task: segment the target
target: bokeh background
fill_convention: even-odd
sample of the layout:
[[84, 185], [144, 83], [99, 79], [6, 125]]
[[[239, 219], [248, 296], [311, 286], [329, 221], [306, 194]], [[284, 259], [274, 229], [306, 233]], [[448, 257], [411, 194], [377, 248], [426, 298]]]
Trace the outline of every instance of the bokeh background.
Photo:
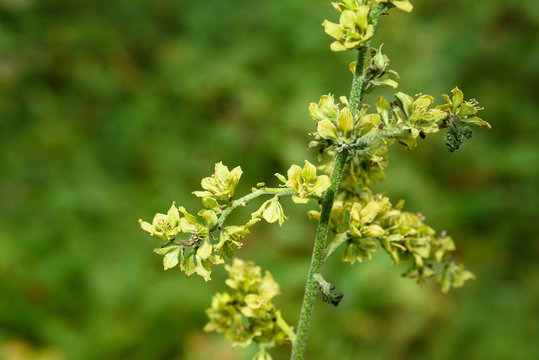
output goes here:
[[[346, 65], [355, 58], [352, 53], [332, 54], [320, 22], [338, 17], [327, 1], [293, 0], [115, 0], [0, 0], [0, 359], [72, 359], [249, 359], [256, 349], [232, 349], [217, 335], [202, 332], [212, 293], [225, 290], [223, 267], [217, 269], [208, 284], [199, 277], [186, 277], [178, 270], [162, 271], [161, 257], [151, 251], [161, 243], [140, 230], [137, 220], [167, 210], [173, 200], [196, 212], [200, 204], [190, 192], [199, 188], [199, 179], [212, 173], [216, 161], [245, 170], [237, 193], [245, 193], [258, 181], [277, 184], [272, 174], [316, 156], [306, 152], [307, 134], [315, 128], [306, 106], [323, 94], [348, 95], [351, 77]], [[410, 93], [447, 94], [457, 83], [467, 97], [476, 97], [485, 108], [482, 117], [494, 125], [492, 130], [478, 129], [474, 139], [452, 155], [447, 151], [440, 136], [430, 136], [412, 153], [396, 147], [391, 152], [388, 180], [375, 187], [395, 200], [406, 198], [408, 211], [421, 211], [433, 227], [453, 234], [459, 248], [458, 256], [478, 277], [450, 295], [442, 295], [434, 282], [422, 287], [399, 276], [404, 267], [393, 267], [382, 252], [371, 261], [351, 266], [333, 258], [325, 268], [326, 278], [346, 294], [339, 308], [317, 302], [308, 349], [307, 359], [453, 359], [526, 360], [539, 358], [539, 245], [538, 241], [539, 163], [539, 3], [533, 0], [414, 0], [415, 11], [409, 15], [395, 11], [381, 22], [372, 45], [381, 43], [401, 76], [401, 90]], [[296, 324], [313, 238], [313, 224], [306, 219], [305, 208], [285, 201], [285, 212], [291, 219], [281, 227], [259, 225], [238, 255], [272, 271], [283, 292], [277, 301], [289, 323]], [[274, 351], [275, 360], [288, 358], [288, 345]], [[381, 93], [366, 98], [372, 102]]]

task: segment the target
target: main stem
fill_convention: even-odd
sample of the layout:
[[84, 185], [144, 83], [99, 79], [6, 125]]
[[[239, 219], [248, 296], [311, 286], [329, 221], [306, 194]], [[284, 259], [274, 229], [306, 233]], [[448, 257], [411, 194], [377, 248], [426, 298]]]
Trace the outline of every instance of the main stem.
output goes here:
[[299, 359], [303, 359], [310, 323], [315, 301], [318, 291], [315, 275], [319, 273], [324, 260], [324, 252], [326, 245], [330, 217], [335, 195], [340, 183], [342, 175], [349, 153], [345, 150], [337, 155], [330, 179], [330, 185], [322, 201], [320, 219], [317, 230], [305, 292], [296, 334], [296, 338], [293, 343], [291, 359], [295, 360]]
[[[339, 187], [344, 169], [350, 153], [346, 149], [336, 155], [335, 159], [335, 163], [331, 173], [330, 185], [325, 195], [322, 200], [320, 218], [317, 230], [305, 291], [296, 333], [296, 338], [292, 345], [291, 360], [303, 360], [304, 356], [309, 329], [315, 301], [318, 291], [315, 275], [320, 273], [321, 267], [324, 261], [324, 251], [326, 246], [331, 212], [333, 206], [335, 195]], [[358, 58], [351, 89], [350, 102], [350, 110], [354, 116], [360, 103], [364, 86], [363, 77], [363, 68], [369, 52], [371, 39], [369, 40], [363, 48], [359, 49]], [[383, 4], [377, 4], [372, 7], [370, 18], [370, 22], [375, 29], [378, 22], [378, 18], [384, 8]]]
[[[363, 89], [365, 84], [364, 79], [364, 64], [368, 56], [370, 50], [370, 46], [373, 37], [371, 37], [363, 47], [359, 49], [358, 57], [354, 73], [349, 102], [350, 104], [350, 110], [352, 114], [355, 114], [362, 99], [363, 93]], [[379, 3], [374, 5], [371, 10], [370, 17], [370, 22], [373, 26], [373, 33], [377, 26], [379, 17], [386, 8], [384, 5]]]

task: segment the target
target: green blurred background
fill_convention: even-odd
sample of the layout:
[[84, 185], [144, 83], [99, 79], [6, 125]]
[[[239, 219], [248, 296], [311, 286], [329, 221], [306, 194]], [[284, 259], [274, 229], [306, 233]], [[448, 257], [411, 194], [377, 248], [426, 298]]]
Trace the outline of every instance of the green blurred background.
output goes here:
[[[212, 173], [216, 161], [245, 170], [237, 193], [245, 193], [259, 180], [275, 186], [274, 174], [315, 155], [304, 150], [315, 125], [306, 108], [322, 94], [348, 95], [351, 77], [346, 65], [355, 58], [352, 53], [332, 54], [320, 22], [338, 17], [327, 1], [297, 0], [147, 0], [0, 0], [0, 359], [249, 359], [256, 349], [231, 349], [221, 336], [202, 332], [212, 293], [225, 290], [223, 267], [215, 271], [212, 282], [206, 283], [199, 277], [186, 277], [178, 270], [162, 271], [161, 258], [151, 251], [161, 243], [140, 230], [137, 219], [151, 220], [155, 212], [166, 211], [173, 200], [196, 212], [200, 203], [190, 192], [199, 188], [199, 179]], [[447, 151], [440, 136], [429, 136], [414, 152], [392, 149], [387, 181], [375, 187], [395, 200], [405, 198], [410, 211], [421, 211], [433, 227], [446, 230], [456, 238], [460, 258], [478, 278], [448, 295], [442, 295], [434, 282], [420, 288], [412, 281], [400, 278], [403, 267], [392, 267], [386, 255], [379, 253], [372, 261], [351, 266], [334, 259], [325, 267], [326, 278], [346, 294], [339, 308], [317, 302], [306, 359], [538, 359], [539, 319], [538, 205], [539, 197], [539, 45], [539, 4], [534, 0], [414, 0], [415, 10], [409, 15], [396, 11], [382, 20], [372, 45], [383, 46], [401, 76], [400, 90], [411, 93], [447, 94], [457, 83], [467, 97], [476, 97], [485, 108], [482, 117], [494, 125], [492, 130], [478, 129], [474, 139], [452, 155]], [[305, 208], [285, 201], [285, 212], [291, 219], [281, 227], [259, 225], [238, 255], [272, 271], [283, 293], [276, 301], [291, 324], [296, 324], [313, 238], [313, 224], [306, 219]], [[275, 360], [288, 358], [288, 345], [274, 351]], [[236, 216], [248, 217], [247, 209]], [[380, 92], [365, 99], [372, 102]]]

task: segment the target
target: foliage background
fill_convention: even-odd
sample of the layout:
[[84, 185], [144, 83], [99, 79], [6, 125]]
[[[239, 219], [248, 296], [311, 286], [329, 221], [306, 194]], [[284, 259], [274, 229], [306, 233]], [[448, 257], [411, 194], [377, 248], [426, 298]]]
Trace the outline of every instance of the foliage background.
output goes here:
[[[0, 0], [0, 359], [249, 359], [253, 348], [231, 350], [221, 338], [201, 331], [212, 293], [225, 289], [222, 266], [207, 285], [200, 277], [187, 278], [174, 269], [163, 273], [160, 258], [150, 251], [161, 244], [140, 230], [136, 220], [167, 209], [174, 200], [195, 211], [199, 202], [191, 193], [219, 160], [230, 166], [241, 165], [245, 172], [238, 193], [245, 193], [259, 180], [272, 184], [274, 171], [284, 172], [291, 163], [302, 163], [313, 122], [308, 116], [307, 104], [328, 92], [347, 96], [351, 79], [347, 66], [353, 54], [331, 54], [320, 22], [338, 17], [327, 1], [297, 0], [116, 1], [48, 0]], [[422, 288], [398, 276], [403, 269], [391, 266], [383, 253], [370, 262], [351, 266], [334, 259], [326, 268], [327, 277], [346, 294], [339, 308], [317, 303], [307, 359], [538, 359], [539, 263], [538, 227], [539, 157], [538, 106], [539, 82], [539, 7], [537, 1], [467, 0], [416, 0], [412, 15], [396, 12], [382, 20], [372, 45], [383, 43], [395, 69], [401, 74], [401, 90], [411, 93], [447, 94], [456, 84], [485, 107], [483, 117], [494, 125], [492, 130], [476, 130], [476, 138], [456, 153], [449, 155], [440, 136], [426, 139], [416, 151], [392, 150], [387, 181], [376, 187], [393, 199], [406, 198], [408, 210], [421, 211], [432, 225], [455, 236], [461, 258], [479, 279], [444, 297], [433, 283]], [[259, 226], [238, 255], [272, 271], [283, 292], [277, 301], [291, 324], [296, 324], [315, 229], [304, 214], [306, 208], [287, 203], [285, 211], [291, 220], [281, 227]], [[275, 359], [287, 358], [288, 347], [275, 351]]]

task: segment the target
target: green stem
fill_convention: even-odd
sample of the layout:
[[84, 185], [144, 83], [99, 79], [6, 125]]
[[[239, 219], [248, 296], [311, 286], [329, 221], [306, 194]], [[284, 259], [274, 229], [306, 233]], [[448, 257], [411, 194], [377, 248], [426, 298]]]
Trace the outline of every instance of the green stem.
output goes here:
[[[365, 85], [364, 70], [364, 66], [365, 62], [368, 58], [368, 54], [370, 50], [370, 45], [372, 41], [372, 36], [361, 49], [358, 50], [358, 57], [353, 78], [349, 102], [350, 104], [349, 108], [352, 114], [356, 114], [363, 95], [363, 90]], [[371, 10], [370, 17], [370, 23], [373, 25], [373, 33], [378, 23], [378, 19], [382, 12], [386, 10], [386, 6], [380, 3], [374, 5]]]
[[322, 205], [319, 224], [317, 230], [314, 247], [301, 310], [296, 335], [296, 339], [293, 343], [292, 348], [291, 360], [303, 359], [311, 319], [314, 305], [318, 290], [315, 275], [319, 273], [324, 260], [324, 254], [328, 233], [330, 216], [336, 192], [339, 186], [344, 168], [349, 155], [348, 151], [344, 150], [336, 156], [335, 163], [331, 174], [330, 185], [322, 201]]
[[249, 201], [263, 195], [276, 195], [281, 196], [298, 195], [293, 189], [289, 188], [262, 188], [256, 190], [251, 193], [240, 198], [232, 202], [223, 212], [220, 216], [216, 224], [209, 230], [212, 232], [217, 229], [222, 227], [226, 219], [233, 210], [241, 206], [246, 206]]
[[[320, 273], [321, 267], [325, 259], [325, 250], [328, 234], [330, 217], [335, 195], [339, 187], [342, 175], [349, 156], [349, 151], [346, 149], [336, 155], [334, 167], [333, 167], [330, 180], [330, 185], [322, 201], [321, 213], [316, 235], [305, 291], [296, 334], [296, 338], [292, 345], [291, 360], [300, 360], [304, 359], [305, 348], [315, 301], [318, 290], [315, 275]], [[353, 80], [349, 104], [350, 111], [355, 115], [359, 106], [362, 97], [364, 85], [363, 76], [364, 62], [365, 64], [370, 47], [370, 39], [363, 48], [359, 49], [358, 58]], [[385, 8], [384, 4], [376, 4], [371, 8], [370, 22], [375, 29], [380, 15]]]

